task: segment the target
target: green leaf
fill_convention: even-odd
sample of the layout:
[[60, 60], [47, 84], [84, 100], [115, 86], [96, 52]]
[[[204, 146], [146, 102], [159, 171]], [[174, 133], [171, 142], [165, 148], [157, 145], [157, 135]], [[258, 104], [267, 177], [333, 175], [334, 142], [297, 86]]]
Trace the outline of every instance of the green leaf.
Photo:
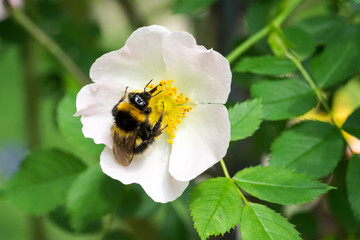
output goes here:
[[79, 173], [84, 170], [85, 166], [81, 161], [73, 156], [58, 150], [37, 150], [32, 153], [25, 159], [16, 175], [10, 181], [6, 187], [6, 198], [19, 208], [31, 214], [39, 215], [48, 212], [64, 202], [64, 198], [71, 184]]
[[336, 38], [338, 34], [341, 34], [341, 31], [346, 28], [347, 23], [344, 18], [332, 15], [326, 15], [324, 16], [316, 16], [305, 19], [297, 23], [295, 23], [296, 27], [300, 28], [305, 31], [309, 34], [314, 38], [316, 42], [322, 43], [326, 43]]
[[299, 28], [291, 27], [289, 27], [284, 29], [284, 34], [287, 40], [291, 42], [290, 46], [289, 46], [300, 59], [301, 60], [303, 60], [309, 57], [314, 53], [316, 45], [314, 38], [309, 34], [305, 31]]
[[349, 27], [336, 36], [325, 48], [323, 52], [312, 60], [310, 68], [310, 72], [311, 72], [315, 81], [320, 87], [325, 88], [341, 82], [348, 79], [358, 72], [360, 65], [360, 55], [357, 53], [360, 51], [360, 47], [359, 42], [360, 32], [359, 28]]
[[299, 234], [295, 229], [293, 225], [287, 221], [284, 217], [274, 211], [263, 205], [252, 203], [250, 203], [244, 207], [243, 212], [241, 218], [240, 230], [242, 239], [257, 240], [295, 240], [300, 239]]
[[236, 72], [250, 72], [258, 74], [271, 75], [280, 75], [292, 72], [296, 70], [296, 67], [291, 60], [284, 58], [285, 59], [275, 57], [273, 56], [262, 56], [258, 57], [248, 57], [244, 58], [235, 66], [233, 70]]
[[112, 211], [115, 211], [121, 202], [121, 197], [124, 192], [124, 186], [119, 182], [110, 178], [103, 173], [98, 165], [88, 169], [88, 170], [78, 177], [78, 178], [72, 186], [69, 191], [66, 204], [70, 214], [71, 224], [75, 230], [82, 230], [90, 223], [95, 220]]
[[342, 156], [344, 149], [344, 144], [342, 136], [336, 127], [324, 122], [311, 121], [307, 121], [296, 125], [283, 133], [282, 135], [275, 140], [271, 147], [271, 151], [270, 166], [276, 166], [283, 167], [300, 172], [304, 173], [313, 177], [321, 177], [326, 175], [333, 170]]
[[360, 139], [360, 107], [359, 107], [349, 116], [345, 122], [342, 127], [343, 130], [352, 135]]
[[331, 213], [346, 232], [351, 234], [357, 232], [360, 226], [360, 221], [354, 216], [354, 212], [351, 208], [349, 202], [348, 195], [346, 187], [346, 177], [348, 166], [349, 161], [340, 161], [333, 174], [331, 182], [337, 189], [334, 191], [329, 191], [326, 198], [329, 209]]
[[234, 106], [229, 109], [229, 117], [231, 125], [231, 141], [243, 139], [252, 135], [259, 127], [261, 122], [262, 114], [262, 106], [261, 101], [257, 99], [252, 99], [254, 100], [249, 100], [244, 102], [235, 104]]
[[302, 81], [298, 79], [288, 79], [284, 80], [271, 81], [269, 80], [265, 81], [262, 81], [253, 85], [251, 92], [252, 96], [258, 98], [262, 99], [263, 109], [263, 115], [264, 119], [271, 120], [280, 120], [301, 115], [305, 113], [313, 107], [314, 107], [317, 101], [315, 94], [311, 88], [307, 84]]
[[52, 222], [54, 224], [61, 229], [67, 232], [73, 233], [76, 234], [88, 234], [95, 233], [101, 231], [101, 229], [103, 229], [102, 223], [100, 220], [88, 225], [87, 227], [80, 232], [75, 232], [70, 223], [70, 218], [69, 214], [67, 210], [64, 206], [60, 206], [53, 211], [49, 214], [47, 215], [48, 217]]
[[360, 219], [360, 193], [359, 189], [360, 177], [360, 155], [353, 155], [351, 159], [350, 160], [347, 170], [346, 177], [346, 183], [347, 187], [348, 197], [350, 204], [355, 216], [359, 219]]
[[214, 0], [177, 0], [175, 5], [174, 10], [175, 13], [184, 14], [191, 14], [196, 13], [208, 7], [213, 3], [216, 1]]
[[73, 145], [77, 150], [73, 152], [83, 159], [90, 162], [94, 158], [98, 159], [100, 154], [103, 149], [103, 145], [98, 145], [94, 143], [92, 139], [85, 138], [82, 132], [82, 125], [79, 118], [72, 115], [76, 112], [76, 94], [72, 92], [67, 92], [66, 94], [59, 104], [57, 111], [57, 117], [59, 128], [61, 132], [65, 137], [67, 141]]
[[237, 224], [239, 223], [242, 209], [242, 202], [239, 190], [233, 182], [226, 178], [216, 178], [214, 179], [210, 179], [200, 183], [193, 191], [191, 195], [190, 205], [191, 213], [193, 217], [194, 224], [201, 239], [203, 240], [212, 235], [222, 234], [229, 230]]
[[[253, 35], [263, 28], [263, 27], [267, 25], [269, 20], [273, 17], [270, 13], [273, 13], [273, 10], [277, 2], [273, 1], [253, 0], [247, 3], [246, 11], [244, 12], [247, 29], [247, 33], [249, 37]], [[265, 38], [264, 38], [254, 43], [254, 47], [260, 52], [269, 52], [269, 46], [267, 43]]]
[[233, 178], [241, 189], [262, 200], [280, 204], [296, 204], [308, 202], [318, 197], [322, 194], [331, 189], [331, 187], [312, 179], [308, 176], [297, 173], [287, 169], [272, 167], [266, 167], [258, 166], [256, 167], [248, 168], [238, 172]]

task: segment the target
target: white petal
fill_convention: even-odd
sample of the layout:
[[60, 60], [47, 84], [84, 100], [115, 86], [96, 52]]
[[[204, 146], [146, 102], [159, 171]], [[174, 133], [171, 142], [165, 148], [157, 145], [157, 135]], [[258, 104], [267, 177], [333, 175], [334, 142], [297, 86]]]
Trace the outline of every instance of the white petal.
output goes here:
[[167, 78], [175, 80], [175, 84], [179, 91], [189, 98], [191, 102], [200, 103], [225, 103], [230, 92], [230, 85], [232, 76], [229, 63], [222, 55], [212, 49], [207, 50], [202, 46], [196, 45], [196, 41], [193, 36], [185, 32], [173, 32], [164, 39], [163, 46], [164, 46], [163, 51], [164, 58], [167, 69]]
[[164, 77], [165, 67], [162, 54], [162, 44], [164, 37], [171, 33], [168, 29], [160, 26], [152, 25], [153, 26], [139, 28], [131, 34], [124, 47], [119, 50], [108, 53], [97, 59], [90, 69], [90, 77], [95, 82], [112, 79], [118, 81], [127, 86], [137, 89], [143, 89], [146, 83], [152, 79], [156, 82]]
[[112, 109], [124, 94], [125, 87], [116, 81], [104, 81], [95, 83], [84, 86], [77, 95], [76, 103], [77, 111], [75, 116], [82, 116], [81, 119], [83, 126], [82, 130], [85, 137], [93, 138], [95, 143], [100, 144], [104, 144], [111, 148], [112, 148], [112, 143], [111, 128], [114, 122], [112, 114]]
[[[9, 14], [8, 13], [6, 9], [4, 4], [4, 0], [0, 0], [0, 21], [8, 17]], [[21, 7], [23, 6], [23, 1], [21, 0], [9, 0], [9, 4], [14, 8]]]
[[171, 153], [169, 171], [173, 177], [180, 181], [188, 181], [194, 178], [216, 163], [225, 156], [229, 145], [230, 137], [230, 124], [226, 107], [220, 104], [200, 104], [195, 107], [178, 126], [178, 128]]
[[100, 162], [103, 172], [109, 176], [126, 184], [136, 183], [140, 184], [145, 191], [154, 201], [163, 203], [172, 201], [179, 197], [188, 185], [188, 181], [179, 181], [175, 179], [170, 175], [168, 170], [170, 149], [169, 145], [165, 140], [164, 134], [158, 141], [154, 143], [141, 155], [136, 155], [133, 159], [129, 166], [125, 167], [120, 164], [115, 160], [111, 149], [106, 147], [105, 148], [100, 157]]

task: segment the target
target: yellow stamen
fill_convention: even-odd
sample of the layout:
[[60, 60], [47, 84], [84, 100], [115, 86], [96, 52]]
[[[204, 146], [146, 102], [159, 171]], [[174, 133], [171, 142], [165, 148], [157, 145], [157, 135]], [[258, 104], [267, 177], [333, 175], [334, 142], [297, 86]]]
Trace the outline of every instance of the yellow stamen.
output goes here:
[[[173, 139], [175, 138], [177, 129], [177, 125], [181, 123], [181, 119], [185, 118], [187, 113], [193, 109], [191, 106], [187, 105], [189, 98], [183, 96], [183, 93], [177, 94], [177, 88], [173, 86], [174, 80], [165, 80], [160, 81], [160, 85], [161, 84], [153, 94], [155, 97], [151, 98], [149, 105], [152, 109], [152, 111], [149, 117], [150, 124], [155, 124], [158, 120], [161, 115], [164, 105], [164, 115], [163, 120], [162, 127], [166, 126], [165, 132], [170, 136], [167, 140], [169, 143], [173, 144]], [[149, 90], [156, 86], [156, 84], [150, 84], [148, 87]], [[159, 91], [163, 91], [160, 94], [156, 95]]]

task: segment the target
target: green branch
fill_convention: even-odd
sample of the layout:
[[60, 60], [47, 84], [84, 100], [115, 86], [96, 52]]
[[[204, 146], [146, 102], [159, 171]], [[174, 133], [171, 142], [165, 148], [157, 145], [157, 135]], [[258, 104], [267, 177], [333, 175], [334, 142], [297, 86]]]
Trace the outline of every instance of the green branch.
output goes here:
[[268, 35], [273, 26], [280, 26], [288, 17], [301, 2], [303, 0], [293, 0], [285, 3], [287, 4], [287, 5], [285, 9], [275, 18], [263, 28], [249, 38], [236, 48], [227, 56], [227, 60], [231, 63], [235, 60], [243, 53], [247, 50], [254, 44], [259, 41], [263, 38]]
[[306, 70], [302, 65], [301, 62], [292, 52], [288, 51], [285, 54], [296, 66], [300, 72], [303, 76], [310, 86], [314, 91], [318, 98], [321, 103], [330, 116], [331, 117], [331, 121], [335, 124], [335, 121], [330, 108], [328, 104], [321, 91], [311, 77]]
[[329, 116], [332, 123], [340, 132], [343, 137], [343, 138], [352, 154], [354, 154], [354, 153], [351, 148], [350, 145], [343, 135], [341, 126], [339, 126], [336, 122], [331, 110], [327, 102], [320, 89], [316, 84], [304, 67], [302, 66], [301, 61], [290, 51], [286, 51], [286, 56], [294, 63], [302, 75], [308, 83], [313, 90], [317, 96], [317, 97]]
[[91, 82], [90, 81], [67, 54], [47, 35], [39, 28], [23, 13], [21, 9], [17, 8], [14, 8], [9, 5], [7, 5], [9, 11], [11, 15], [17, 23], [21, 26], [53, 55], [83, 86]]
[[225, 177], [235, 184], [237, 187], [239, 191], [241, 197], [246, 205], [249, 205], [249, 202], [247, 201], [240, 188], [236, 183], [230, 176], [228, 172], [227, 168], [223, 159], [221, 159], [220, 162], [221, 165], [224, 173]]
[[220, 160], [220, 161], [224, 174], [226, 178], [231, 179], [231, 178], [226, 167], [225, 163], [223, 159]]

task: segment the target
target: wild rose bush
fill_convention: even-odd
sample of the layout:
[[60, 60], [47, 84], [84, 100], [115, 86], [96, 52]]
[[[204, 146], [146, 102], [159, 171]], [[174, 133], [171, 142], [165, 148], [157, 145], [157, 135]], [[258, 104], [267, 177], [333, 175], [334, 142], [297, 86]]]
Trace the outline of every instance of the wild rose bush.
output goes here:
[[[100, 34], [94, 19], [100, 16], [96, 7], [84, 2], [68, 4], [38, 2], [34, 5], [25, 5], [30, 18], [17, 6], [1, 5], [0, 13], [11, 15], [0, 23], [0, 51], [4, 57], [0, 61], [0, 72], [4, 81], [3, 101], [3, 125], [4, 139], [9, 138], [9, 129], [27, 133], [26, 145], [4, 145], [0, 165], [1, 187], [0, 209], [4, 209], [4, 216], [0, 216], [0, 233], [3, 239], [209, 239], [215, 238], [234, 239], [355, 239], [359, 237], [360, 204], [360, 148], [360, 83], [360, 5], [355, 1], [326, 1], [322, 4], [297, 0], [266, 2], [255, 0], [245, 5], [245, 24], [232, 28], [244, 30], [245, 34], [231, 41], [229, 53], [220, 54], [218, 46], [208, 46], [213, 32], [192, 31], [194, 36], [180, 28], [168, 28], [158, 25], [147, 25], [134, 4], [120, 3], [132, 25], [129, 31], [123, 29], [121, 42], [116, 38], [116, 26], [110, 23], [111, 10], [107, 8]], [[114, 156], [114, 108], [124, 96], [123, 103], [129, 103], [128, 93], [148, 92], [154, 89], [148, 102], [147, 115], [135, 114], [147, 127], [146, 134], [159, 122], [160, 134], [152, 138], [146, 150], [135, 155], [127, 167], [119, 163]], [[224, 7], [223, 3], [211, 1], [178, 1], [173, 7], [174, 11], [197, 21]], [[23, 75], [26, 94], [20, 91], [10, 94], [10, 90]], [[148, 138], [137, 130], [131, 146], [138, 146]], [[211, 20], [204, 24], [215, 32], [217, 28]], [[130, 137], [129, 133], [120, 129], [121, 137]], [[25, 124], [24, 131], [19, 127], [19, 118]], [[31, 228], [24, 222], [31, 215]], [[326, 222], [329, 228], [319, 228]], [[81, 72], [89, 72], [89, 79]], [[44, 46], [40, 49], [34, 42]], [[38, 12], [30, 10], [35, 6]]]

